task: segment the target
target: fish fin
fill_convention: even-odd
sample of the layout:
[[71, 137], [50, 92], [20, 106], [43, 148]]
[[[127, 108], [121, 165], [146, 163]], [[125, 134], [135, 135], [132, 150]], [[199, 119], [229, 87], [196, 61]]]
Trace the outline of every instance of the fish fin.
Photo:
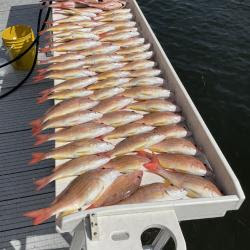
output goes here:
[[138, 155], [144, 157], [148, 158], [149, 157], [149, 153], [146, 152], [142, 150], [139, 150], [137, 153]]
[[41, 132], [42, 128], [41, 120], [39, 119], [33, 121], [29, 124], [32, 126], [32, 135], [35, 135]]
[[36, 119], [32, 121], [31, 120], [30, 125], [33, 127], [40, 127], [41, 125], [41, 119]]
[[43, 74], [47, 72], [47, 69], [39, 69], [37, 70], [38, 74], [38, 75]]
[[49, 95], [53, 90], [53, 88], [49, 88], [40, 92], [41, 95]]
[[42, 223], [43, 222], [47, 220], [53, 215], [52, 210], [51, 208], [42, 208], [44, 209], [35, 210], [27, 212], [23, 214], [26, 217], [28, 217], [33, 219], [33, 225], [37, 225]]
[[40, 36], [44, 34], [44, 33], [48, 31], [45, 30], [43, 30], [39, 32], [39, 34]]
[[38, 191], [40, 190], [49, 184], [51, 180], [51, 176], [47, 176], [45, 177], [44, 177], [35, 181], [34, 183], [36, 186], [36, 190]]
[[52, 25], [53, 23], [53, 21], [49, 20], [45, 22], [43, 22], [49, 25]]
[[153, 155], [152, 153], [151, 160], [149, 163], [145, 163], [143, 166], [150, 171], [154, 172], [158, 170], [156, 169], [158, 169], [160, 164], [159, 165], [159, 161], [156, 156], [157, 155]]
[[103, 136], [100, 136], [96, 137], [96, 139], [103, 141], [104, 140]]
[[45, 153], [39, 152], [35, 153], [32, 153], [32, 159], [29, 163], [29, 165], [32, 165], [37, 163], [44, 159], [45, 155]]
[[34, 136], [40, 133], [42, 129], [42, 126], [38, 127], [33, 127], [32, 130], [32, 135]]
[[48, 100], [48, 96], [49, 95], [45, 94], [42, 96], [37, 98], [36, 101], [37, 104], [41, 104], [47, 101]]
[[31, 82], [36, 83], [37, 83], [45, 79], [45, 75], [36, 75], [38, 76], [34, 76], [32, 80], [34, 80]]
[[45, 48], [40, 48], [39, 52], [44, 53], [46, 53], [50, 51], [52, 49], [49, 47], [43, 47]]
[[90, 206], [85, 209], [86, 210], [93, 209], [97, 207], [93, 204], [90, 205]]
[[49, 135], [41, 134], [42, 135], [37, 135], [36, 137], [36, 141], [34, 145], [36, 146], [44, 143], [48, 141], [49, 137]]

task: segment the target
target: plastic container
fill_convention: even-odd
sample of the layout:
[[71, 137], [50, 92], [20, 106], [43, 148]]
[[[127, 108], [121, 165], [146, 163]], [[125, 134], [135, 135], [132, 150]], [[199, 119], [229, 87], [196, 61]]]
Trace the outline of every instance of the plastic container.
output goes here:
[[[31, 27], [30, 26], [22, 25], [15, 25], [5, 29], [2, 33], [2, 37], [4, 45], [5, 45], [8, 51], [8, 53], [11, 59], [13, 59], [29, 47], [34, 40], [35, 39], [33, 31]], [[18, 60], [12, 64], [15, 69], [20, 70], [29, 70], [32, 66], [35, 55], [35, 46], [33, 46], [27, 53]]]

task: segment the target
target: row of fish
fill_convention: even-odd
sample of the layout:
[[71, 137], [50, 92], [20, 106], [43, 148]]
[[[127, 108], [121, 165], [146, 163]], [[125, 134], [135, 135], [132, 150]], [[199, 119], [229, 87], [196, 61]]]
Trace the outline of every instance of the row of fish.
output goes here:
[[[35, 181], [37, 191], [57, 180], [68, 177], [76, 177], [56, 198], [50, 207], [28, 212], [24, 215], [33, 218], [33, 224], [38, 224], [59, 213], [119, 204], [129, 204], [192, 198], [199, 197], [217, 197], [223, 195], [211, 180], [214, 176], [212, 169], [202, 160], [201, 153], [191, 139], [191, 132], [183, 125], [184, 117], [180, 114], [181, 109], [174, 102], [174, 94], [163, 86], [165, 81], [161, 76], [161, 70], [156, 68], [157, 64], [153, 59], [154, 54], [149, 43], [145, 42], [129, 8], [125, 8], [126, 2], [118, 0], [77, 0], [73, 1], [53, 1], [52, 8], [61, 17], [49, 23], [49, 27], [40, 34], [54, 33], [46, 37], [54, 40], [48, 47], [42, 48], [41, 52], [53, 51], [55, 55], [38, 63], [45, 68], [38, 70], [33, 82], [39, 82], [45, 78], [54, 79], [59, 83], [52, 88], [42, 91], [36, 103], [41, 104], [48, 100], [54, 100], [58, 102], [38, 119], [31, 122], [32, 133], [36, 138], [35, 146], [51, 141], [59, 142], [63, 144], [48, 152], [38, 152], [33, 154], [30, 164], [35, 164], [45, 159], [66, 160], [63, 164], [57, 165], [50, 175]], [[153, 175], [161, 176], [163, 181], [152, 183], [149, 178]], [[50, 128], [56, 129], [54, 133], [40, 134]], [[149, 180], [144, 184], [144, 179]]]

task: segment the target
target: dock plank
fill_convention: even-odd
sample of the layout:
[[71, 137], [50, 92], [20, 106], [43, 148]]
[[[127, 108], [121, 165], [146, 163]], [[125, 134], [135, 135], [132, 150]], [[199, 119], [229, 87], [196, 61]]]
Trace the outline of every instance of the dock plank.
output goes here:
[[[48, 186], [39, 192], [35, 190], [34, 180], [41, 178], [51, 173], [54, 166], [54, 160], [49, 160], [43, 161], [33, 166], [27, 166], [33, 152], [41, 151], [45, 152], [50, 150], [53, 146], [53, 142], [47, 143], [38, 147], [33, 147], [34, 139], [31, 135], [31, 130], [29, 122], [42, 116], [54, 102], [50, 101], [42, 105], [37, 105], [35, 100], [41, 91], [53, 86], [53, 82], [47, 79], [37, 84], [33, 84], [32, 78], [36, 73], [36, 69], [23, 86], [4, 99], [0, 100], [0, 163], [0, 193], [3, 194], [0, 198], [0, 249], [11, 250], [15, 249], [58, 250], [64, 250], [69, 249], [69, 245], [72, 237], [69, 234], [63, 235], [56, 233], [54, 217], [39, 226], [32, 226], [32, 220], [23, 216], [24, 212], [48, 206], [54, 200], [55, 192], [54, 183], [49, 184]], [[35, 32], [37, 28], [37, 20], [40, 7], [40, 0], [14, 0], [10, 1], [0, 0], [0, 29], [17, 24], [23, 24], [30, 25]], [[0, 76], [0, 95], [14, 87], [26, 76], [27, 72], [15, 71], [10, 65], [7, 72], [4, 76]], [[5, 49], [0, 49], [0, 57], [10, 60]], [[40, 39], [40, 47], [46, 46], [46, 41], [43, 35]], [[39, 53], [38, 58], [45, 59], [46, 55]], [[43, 11], [43, 18], [47, 12]], [[2, 46], [2, 41], [0, 38], [0, 46]], [[36, 66], [36, 68], [41, 68], [41, 66]]]

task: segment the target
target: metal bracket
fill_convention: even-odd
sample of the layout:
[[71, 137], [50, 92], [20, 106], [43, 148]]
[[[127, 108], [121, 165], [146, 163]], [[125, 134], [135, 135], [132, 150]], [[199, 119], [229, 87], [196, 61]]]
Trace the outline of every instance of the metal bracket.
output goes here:
[[[77, 226], [75, 232], [70, 250], [78, 250], [82, 249], [89, 250], [133, 250], [158, 250], [162, 249], [171, 236], [175, 240], [176, 250], [186, 250], [186, 244], [177, 218], [173, 210], [167, 210], [169, 211], [136, 213], [123, 215], [102, 216], [98, 216], [98, 214], [92, 214]], [[159, 227], [161, 230], [151, 246], [143, 247], [141, 241], [141, 234], [146, 230], [153, 227]]]

